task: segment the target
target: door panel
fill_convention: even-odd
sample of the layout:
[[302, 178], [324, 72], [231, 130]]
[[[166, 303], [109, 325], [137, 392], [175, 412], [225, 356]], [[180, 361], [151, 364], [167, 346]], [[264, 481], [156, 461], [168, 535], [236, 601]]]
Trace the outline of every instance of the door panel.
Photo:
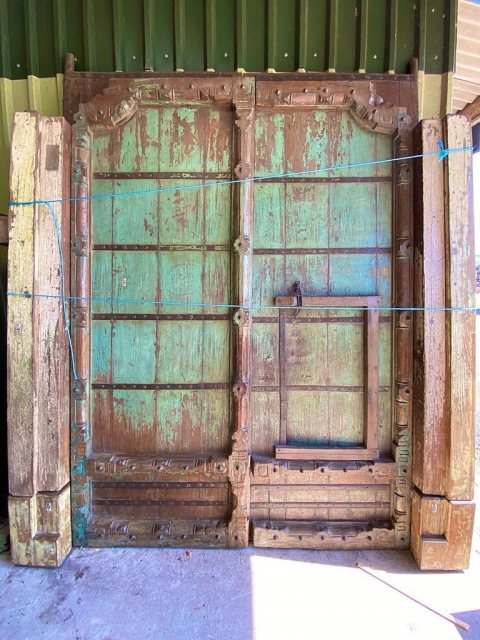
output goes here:
[[[365, 360], [368, 350], [365, 311], [344, 309], [341, 298], [329, 303], [338, 308], [327, 312], [320, 309], [296, 311], [275, 310], [275, 297], [289, 295], [298, 281], [304, 295], [323, 296], [327, 307], [331, 296], [381, 296], [379, 306], [391, 307], [391, 178], [388, 165], [373, 165], [332, 173], [314, 173], [314, 168], [361, 162], [367, 163], [392, 154], [390, 136], [364, 131], [347, 111], [290, 108], [274, 115], [271, 110], [258, 110], [256, 117], [256, 164], [258, 174], [270, 177], [255, 184], [253, 287], [254, 310], [252, 375], [253, 379], [252, 395], [262, 394], [252, 402], [269, 408], [270, 451], [267, 433], [259, 439], [261, 450], [252, 452], [272, 455], [276, 444], [303, 445], [334, 447], [362, 447], [365, 439], [366, 368]], [[382, 348], [376, 346], [384, 393], [391, 389], [389, 349], [385, 349], [384, 338], [390, 329], [391, 316], [386, 312], [381, 314]], [[271, 175], [306, 171], [312, 173], [286, 177]]]
[[[232, 244], [235, 234], [243, 233], [244, 215], [238, 208], [244, 188], [234, 191], [230, 182], [234, 168], [243, 161], [241, 139], [234, 146], [233, 133], [236, 94], [247, 106], [253, 90], [251, 82], [239, 87], [230, 80], [227, 99], [215, 104], [213, 96], [222, 85], [213, 83], [212, 99], [204, 100], [204, 93], [193, 95], [183, 82], [174, 83], [179, 105], [148, 81], [110, 90], [84, 107], [77, 130], [77, 165], [86, 176], [85, 185], [93, 197], [89, 211], [81, 199], [76, 210], [76, 231], [84, 262], [74, 257], [74, 288], [86, 287], [91, 294], [84, 302], [85, 327], [76, 330], [76, 346], [83, 354], [80, 364], [82, 379], [82, 411], [89, 414], [89, 430], [80, 439], [74, 431], [74, 479], [83, 503], [74, 515], [77, 544], [192, 544], [245, 545], [247, 518], [236, 513], [232, 495], [243, 491], [246, 476], [240, 443], [232, 448], [232, 435], [237, 427], [231, 390], [234, 376], [243, 376], [241, 362], [234, 365], [234, 345], [239, 330], [234, 332], [230, 307], [239, 294], [243, 270], [233, 262]], [[120, 123], [114, 122], [108, 100], [119, 100]], [[228, 181], [214, 188], [204, 188], [210, 181]], [[98, 124], [107, 112], [111, 120]]]

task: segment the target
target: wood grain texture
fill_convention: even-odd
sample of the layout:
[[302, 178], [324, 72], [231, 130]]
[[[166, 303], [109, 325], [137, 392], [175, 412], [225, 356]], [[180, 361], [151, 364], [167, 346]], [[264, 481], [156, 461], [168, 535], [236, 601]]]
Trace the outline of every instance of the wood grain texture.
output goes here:
[[11, 543], [12, 563], [20, 565], [46, 567], [59, 567], [67, 556], [71, 549], [70, 490], [68, 485], [59, 492], [38, 493], [31, 497], [9, 497], [9, 518]]
[[368, 449], [359, 447], [355, 448], [340, 448], [330, 447], [326, 448], [312, 447], [305, 448], [292, 446], [280, 446], [275, 447], [275, 452], [277, 460], [341, 460], [375, 460], [379, 458], [379, 453], [378, 449]]
[[[425, 494], [443, 495], [445, 489], [446, 443], [446, 313], [442, 311], [418, 311], [413, 315], [414, 327], [415, 370], [414, 381], [414, 411], [412, 479], [416, 487]], [[444, 166], [433, 156], [416, 161], [415, 169], [415, 306], [419, 308], [430, 307], [445, 308], [445, 261], [446, 247], [444, 197]], [[415, 153], [431, 153], [438, 151], [438, 142], [443, 139], [443, 128], [441, 119], [422, 121], [415, 130]]]
[[[449, 374], [447, 385], [447, 467], [445, 487], [445, 496], [451, 500], [473, 500], [474, 480], [475, 360], [475, 313], [470, 311], [455, 311], [447, 314], [447, 370]], [[446, 159], [446, 233], [447, 241], [446, 270], [446, 306], [456, 308], [475, 307], [475, 256], [473, 227], [471, 151], [449, 154]], [[471, 145], [471, 129], [469, 121], [461, 116], [447, 116], [445, 120], [445, 148], [459, 148]]]
[[[16, 496], [33, 496], [37, 488], [35, 473], [37, 433], [35, 423], [34, 382], [33, 371], [34, 345], [33, 322], [33, 298], [11, 297], [9, 301], [7, 321], [7, 404], [9, 483], [10, 494]], [[15, 113], [13, 127], [10, 168], [10, 200], [14, 202], [31, 201], [35, 200], [35, 178], [38, 160], [37, 136], [39, 116], [33, 113]], [[34, 226], [35, 206], [11, 206], [9, 214], [8, 291], [32, 293], [34, 288]]]
[[472, 501], [452, 501], [440, 496], [424, 496], [415, 489], [412, 494], [412, 523], [411, 550], [420, 568], [426, 570], [460, 570], [468, 568], [470, 560], [471, 541], [473, 532], [475, 505]]
[[[70, 439], [69, 435], [70, 357], [61, 299], [34, 298], [33, 305], [34, 359], [33, 366], [35, 417], [37, 436], [36, 474], [38, 491], [59, 491], [69, 482]], [[39, 153], [35, 184], [35, 200], [68, 198], [70, 194], [70, 125], [62, 118], [41, 118], [39, 125]], [[48, 206], [39, 204], [35, 208], [34, 239], [34, 292], [58, 296], [63, 295], [60, 273], [60, 256], [53, 218]], [[62, 241], [63, 254], [68, 256], [70, 247], [70, 204], [66, 202], [51, 206], [57, 219]], [[65, 265], [65, 295], [69, 296], [69, 261]]]

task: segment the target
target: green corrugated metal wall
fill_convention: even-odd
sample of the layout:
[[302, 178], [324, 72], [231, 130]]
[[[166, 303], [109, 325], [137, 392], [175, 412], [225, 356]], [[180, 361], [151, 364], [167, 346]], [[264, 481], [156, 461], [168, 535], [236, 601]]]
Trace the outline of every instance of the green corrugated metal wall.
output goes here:
[[419, 57], [420, 69], [428, 73], [441, 73], [452, 68], [449, 44], [455, 25], [456, 0], [0, 0], [0, 77], [21, 79], [31, 75], [49, 78], [62, 71], [63, 56], [67, 50], [75, 54], [79, 71], [142, 71], [147, 68], [167, 72], [179, 69], [191, 71], [234, 71], [239, 68], [253, 72], [271, 69], [287, 72], [297, 70], [351, 72], [362, 70], [372, 73], [392, 72], [406, 73], [411, 56]]

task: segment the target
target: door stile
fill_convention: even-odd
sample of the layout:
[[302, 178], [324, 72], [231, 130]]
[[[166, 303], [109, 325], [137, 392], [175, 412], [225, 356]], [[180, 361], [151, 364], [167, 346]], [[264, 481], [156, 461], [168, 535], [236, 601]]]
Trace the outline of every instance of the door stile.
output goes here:
[[76, 362], [76, 371], [77, 377], [72, 384], [72, 431], [71, 454], [72, 510], [72, 532], [74, 545], [84, 545], [87, 541], [87, 529], [91, 506], [91, 480], [87, 474], [87, 458], [91, 451], [90, 386], [90, 299], [91, 295], [90, 284], [91, 252], [90, 224], [91, 212], [90, 190], [91, 172], [91, 135], [84, 112], [82, 109], [77, 117], [77, 121], [73, 128], [72, 155], [72, 211], [71, 252], [72, 290], [75, 298], [72, 302], [72, 339]]
[[[410, 519], [411, 440], [412, 424], [413, 352], [412, 311], [396, 310], [394, 314], [394, 416], [393, 457], [396, 463], [396, 475], [393, 485], [392, 515], [395, 529], [396, 546], [408, 547], [409, 541]], [[413, 307], [413, 160], [395, 161], [394, 174], [394, 228], [395, 256], [394, 279], [394, 307], [402, 309]], [[400, 128], [394, 140], [394, 158], [400, 158], [413, 155], [413, 137], [411, 129]]]
[[[234, 409], [234, 430], [232, 436], [232, 450], [229, 460], [229, 477], [232, 495], [232, 513], [228, 528], [228, 547], [244, 547], [248, 545], [250, 500], [250, 483], [249, 479], [251, 422], [250, 413], [251, 341], [252, 267], [253, 191], [253, 183], [247, 180], [235, 185], [234, 196], [234, 218], [237, 222], [238, 235], [233, 246], [237, 258], [238, 302], [239, 308], [234, 317], [234, 321], [237, 327], [235, 345], [235, 380], [233, 385]], [[253, 78], [238, 80], [233, 102], [235, 125], [235, 144], [236, 154], [235, 179], [247, 179], [253, 177], [254, 165], [254, 138], [253, 127], [255, 90]]]

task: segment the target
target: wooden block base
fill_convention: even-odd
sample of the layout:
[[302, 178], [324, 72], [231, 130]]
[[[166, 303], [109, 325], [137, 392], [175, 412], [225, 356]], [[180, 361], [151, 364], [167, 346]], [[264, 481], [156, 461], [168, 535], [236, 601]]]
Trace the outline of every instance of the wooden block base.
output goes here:
[[9, 497], [9, 516], [12, 562], [18, 565], [56, 568], [60, 566], [71, 550], [70, 491], [70, 486], [68, 485], [60, 492], [39, 493], [32, 497]]
[[415, 489], [412, 496], [412, 512], [411, 551], [420, 568], [426, 570], [457, 570], [468, 569], [469, 563], [474, 521], [475, 505], [473, 501], [450, 501], [442, 496], [425, 496]]

